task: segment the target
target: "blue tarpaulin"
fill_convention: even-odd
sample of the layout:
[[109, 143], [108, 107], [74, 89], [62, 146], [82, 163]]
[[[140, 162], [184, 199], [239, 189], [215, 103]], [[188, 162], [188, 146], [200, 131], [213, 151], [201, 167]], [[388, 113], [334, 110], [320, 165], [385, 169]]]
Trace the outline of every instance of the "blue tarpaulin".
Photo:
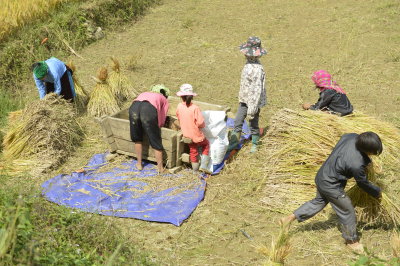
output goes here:
[[[123, 163], [118, 167], [104, 173], [97, 171], [107, 165], [105, 154], [95, 154], [85, 168], [85, 173], [74, 172], [70, 175], [59, 175], [43, 183], [43, 194], [48, 200], [58, 204], [81, 209], [85, 211], [111, 216], [135, 218], [143, 220], [171, 223], [178, 226], [192, 213], [204, 196], [206, 181], [196, 174], [181, 171], [177, 174], [158, 175], [156, 165], [146, 162], [142, 171], [136, 170], [136, 160], [131, 160]], [[157, 189], [157, 184], [162, 187]], [[188, 176], [194, 179], [188, 180]]]
[[[178, 226], [191, 214], [203, 198], [206, 186], [206, 182], [201, 175], [196, 174], [189, 170], [182, 171], [177, 174], [170, 174], [158, 175], [156, 165], [149, 163], [145, 163], [143, 170], [139, 171], [136, 167], [136, 160], [131, 160], [121, 163], [110, 169], [106, 168], [109, 164], [106, 159], [107, 153], [93, 155], [85, 168], [85, 172], [74, 172], [68, 175], [64, 174], [55, 177], [43, 183], [43, 194], [48, 200], [58, 204], [94, 213], [111, 216], [134, 218], [144, 220], [171, 223]], [[245, 122], [243, 129], [242, 140], [250, 137], [248, 126]], [[214, 174], [218, 174], [223, 168], [225, 161], [218, 165], [214, 165]], [[227, 127], [233, 127], [233, 120], [228, 118]], [[228, 158], [227, 154], [224, 161]]]

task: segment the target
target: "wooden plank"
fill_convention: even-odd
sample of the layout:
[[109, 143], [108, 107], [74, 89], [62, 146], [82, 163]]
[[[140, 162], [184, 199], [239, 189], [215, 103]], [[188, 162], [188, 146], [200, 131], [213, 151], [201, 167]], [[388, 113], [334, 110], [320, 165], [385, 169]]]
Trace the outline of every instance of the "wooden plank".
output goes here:
[[184, 147], [184, 143], [182, 141], [183, 134], [180, 131], [177, 135], [176, 142], [177, 146], [176, 151], [177, 158], [176, 156], [176, 166], [180, 166], [182, 165], [181, 154], [183, 153]]
[[[120, 149], [124, 150], [125, 149], [128, 151], [134, 148], [134, 144], [135, 143], [129, 140], [122, 139], [115, 137], [114, 139]], [[175, 152], [176, 150], [176, 139], [172, 139], [172, 141], [170, 140], [163, 140], [163, 146], [166, 151], [171, 152]], [[147, 137], [144, 137], [143, 140], [142, 144], [143, 146], [143, 150], [150, 148], [151, 148]]]
[[[130, 141], [122, 140], [124, 139], [115, 138], [115, 142], [117, 147], [117, 152], [122, 151], [131, 154], [131, 156], [136, 156], [134, 145], [134, 143]], [[173, 168], [176, 164], [176, 151], [169, 150], [165, 149], [163, 153], [164, 160], [168, 160], [169, 164], [168, 165]], [[154, 158], [154, 149], [152, 149], [149, 145], [145, 145], [145, 143], [143, 143], [142, 153], [143, 157], [150, 157]]]
[[[110, 117], [109, 120], [109, 124], [111, 128], [113, 136], [116, 137], [123, 139], [130, 140], [130, 125], [129, 120], [122, 119]], [[173, 136], [177, 134], [177, 131], [162, 127], [161, 130], [161, 135], [162, 139], [170, 140]]]
[[[202, 112], [203, 111], [211, 110], [216, 111], [223, 111], [228, 112], [230, 109], [230, 107], [219, 105], [209, 103], [193, 100], [193, 103], [197, 105], [198, 105]], [[176, 111], [178, 104], [182, 101], [181, 98], [172, 96], [170, 96], [168, 97], [169, 105], [168, 116], [175, 116], [176, 118]]]
[[[173, 152], [172, 154], [166, 153], [168, 154], [163, 154], [163, 162], [166, 167], [170, 169], [171, 168], [175, 167], [175, 163], [170, 160], [169, 159], [169, 158], [173, 158], [175, 155]], [[135, 153], [122, 150], [117, 150], [116, 152], [120, 154], [122, 154], [130, 156], [137, 158], [136, 154]], [[143, 154], [142, 157], [143, 160], [147, 160], [149, 161], [156, 162], [154, 155], [148, 155]]]
[[181, 161], [185, 163], [190, 163], [190, 157], [188, 153], [182, 153], [181, 157]]
[[98, 120], [99, 123], [102, 129], [103, 135], [105, 137], [113, 136], [112, 135], [112, 131], [109, 124], [109, 118], [110, 117], [106, 116]]
[[129, 108], [122, 110], [116, 113], [111, 116], [112, 118], [116, 118], [125, 120], [129, 120]]
[[113, 137], [109, 137], [107, 138], [103, 137], [104, 141], [109, 144], [110, 148], [110, 152], [115, 152], [117, 150], [117, 146], [114, 138]]

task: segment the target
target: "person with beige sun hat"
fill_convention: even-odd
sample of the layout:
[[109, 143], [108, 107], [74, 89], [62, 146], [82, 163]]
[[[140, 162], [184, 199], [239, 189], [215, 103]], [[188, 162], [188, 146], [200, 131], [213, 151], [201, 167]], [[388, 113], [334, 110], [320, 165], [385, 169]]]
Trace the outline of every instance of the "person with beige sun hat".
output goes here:
[[[209, 153], [210, 149], [210, 144], [201, 129], [205, 127], [205, 121], [200, 109], [196, 104], [192, 103], [193, 96], [197, 96], [197, 94], [193, 92], [193, 87], [189, 84], [184, 84], [180, 86], [180, 90], [177, 92], [177, 96], [181, 97], [182, 101], [183, 102], [179, 103], [176, 111], [176, 115], [179, 121], [179, 125], [181, 129], [182, 133], [184, 137], [191, 140], [189, 144], [190, 154], [190, 159], [192, 166], [193, 170], [199, 170], [206, 173], [211, 174], [207, 167], [210, 161]], [[202, 151], [200, 163], [198, 159], [199, 155], [199, 147]]]

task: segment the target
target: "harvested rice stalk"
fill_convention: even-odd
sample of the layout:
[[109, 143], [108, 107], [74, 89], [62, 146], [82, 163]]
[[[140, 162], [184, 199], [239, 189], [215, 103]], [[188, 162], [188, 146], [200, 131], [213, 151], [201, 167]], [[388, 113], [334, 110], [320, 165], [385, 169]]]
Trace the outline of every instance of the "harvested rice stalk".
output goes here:
[[139, 94], [133, 87], [133, 86], [129, 80], [125, 75], [121, 73], [119, 61], [114, 57], [111, 57], [111, 62], [112, 60], [111, 66], [112, 70], [109, 76], [109, 83], [112, 92], [117, 98], [120, 105], [123, 102], [128, 99], [132, 100]]
[[73, 78], [74, 85], [76, 96], [74, 100], [75, 105], [77, 108], [78, 112], [83, 112], [86, 108], [87, 104], [89, 100], [89, 95], [86, 91], [82, 86], [77, 77], [76, 68], [76, 67], [71, 60], [67, 65], [73, 72], [72, 78]]
[[[392, 250], [393, 256], [396, 258], [400, 259], [400, 236], [398, 231], [393, 231], [392, 235], [391, 236], [390, 243]], [[400, 262], [399, 260], [398, 262]]]
[[83, 133], [81, 128], [74, 117], [74, 110], [72, 105], [60, 97], [53, 93], [48, 95], [42, 100], [37, 100], [32, 102], [27, 105], [20, 116], [11, 124], [3, 141], [4, 151], [4, 159], [11, 163], [15, 162], [15, 165], [10, 168], [18, 168], [18, 164], [24, 168], [23, 164], [17, 161], [17, 159], [27, 162], [33, 162], [29, 165], [35, 166], [40, 165], [41, 170], [46, 170], [52, 167], [55, 167], [62, 163], [81, 141]]
[[8, 123], [11, 124], [19, 119], [20, 115], [21, 116], [23, 112], [22, 108], [21, 110], [19, 110], [11, 112], [8, 113]]
[[[392, 224], [400, 224], [398, 208], [400, 202], [399, 197], [399, 182], [396, 178], [400, 161], [398, 155], [400, 151], [400, 133], [398, 129], [390, 124], [357, 112], [349, 116], [341, 117], [317, 111], [295, 111], [288, 109], [282, 109], [271, 118], [270, 127], [259, 151], [260, 156], [265, 159], [257, 175], [264, 175], [264, 184], [266, 184], [266, 196], [262, 202], [288, 212], [292, 211], [305, 201], [314, 198], [316, 193], [314, 179], [317, 172], [343, 134], [352, 132], [359, 133], [367, 131], [372, 131], [380, 135], [384, 146], [383, 152], [379, 157], [371, 156], [375, 166], [376, 182], [370, 174], [370, 179], [383, 188], [384, 196], [380, 203], [364, 198], [358, 187], [351, 188], [349, 192], [354, 203], [360, 220], [368, 222], [377, 221], [388, 221]], [[364, 208], [367, 203], [369, 209]], [[241, 169], [246, 165], [240, 165]]]
[[[193, 189], [201, 185], [201, 181], [198, 174], [190, 170], [181, 171], [177, 174], [161, 175], [156, 174], [148, 176], [143, 176], [143, 172], [147, 169], [141, 171], [137, 170], [133, 163], [131, 163], [126, 156], [118, 156], [117, 158], [96, 170], [93, 172], [94, 179], [87, 179], [86, 181], [97, 184], [94, 188], [98, 189], [105, 193], [111, 193], [108, 189], [108, 184], [122, 183], [123, 184], [135, 182], [142, 184], [141, 186], [131, 186], [122, 188], [121, 192], [130, 191], [135, 193], [136, 197], [139, 197], [144, 194], [149, 192], [156, 193], [170, 189], [172, 190], [165, 196], [176, 195], [185, 191]], [[119, 173], [113, 174], [113, 176], [104, 176], [104, 173], [108, 173], [113, 171], [113, 169], [118, 169]]]
[[97, 79], [95, 77], [96, 85], [91, 94], [90, 97], [87, 108], [89, 114], [96, 117], [100, 117], [106, 115], [110, 115], [120, 110], [118, 103], [112, 92], [107, 80], [108, 75], [106, 67], [102, 67], [99, 71]]
[[[378, 223], [383, 224], [394, 224], [395, 226], [400, 225], [400, 209], [390, 198], [385, 192], [382, 192], [382, 198], [378, 200], [372, 197], [367, 193], [365, 192], [355, 184], [347, 191], [348, 196], [351, 198], [353, 205], [357, 207], [357, 218], [362, 221], [367, 223], [374, 224]], [[379, 186], [385, 191], [385, 185], [378, 177], [378, 175], [382, 175], [382, 170], [379, 170], [372, 164], [367, 167], [368, 176], [368, 180]]]
[[258, 248], [258, 251], [263, 254], [269, 257], [268, 261], [263, 265], [268, 266], [283, 265], [285, 260], [289, 254], [291, 250], [290, 238], [289, 227], [287, 226], [281, 226], [278, 235], [277, 240], [273, 239], [271, 243], [271, 247], [269, 248], [265, 247], [264, 245]]

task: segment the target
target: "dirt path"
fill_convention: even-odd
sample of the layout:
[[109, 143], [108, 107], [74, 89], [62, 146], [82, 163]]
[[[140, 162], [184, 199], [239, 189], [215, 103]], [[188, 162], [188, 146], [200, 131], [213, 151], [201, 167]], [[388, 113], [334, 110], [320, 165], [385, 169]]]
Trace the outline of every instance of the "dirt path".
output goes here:
[[[259, 35], [269, 54], [262, 59], [267, 75], [269, 106], [262, 110], [261, 124], [265, 126], [271, 114], [283, 107], [297, 108], [304, 101], [315, 101], [317, 97], [309, 78], [313, 71], [324, 68], [336, 75], [338, 82], [348, 89], [350, 98], [356, 107], [370, 114], [398, 123], [400, 98], [398, 89], [391, 86], [398, 76], [399, 61], [396, 56], [400, 42], [400, 36], [396, 28], [398, 21], [391, 14], [390, 2], [369, 1], [365, 2], [341, 0], [332, 4], [322, 0], [306, 1], [239, 1], [225, 0], [179, 1], [165, 0], [163, 4], [151, 10], [149, 14], [138, 22], [119, 32], [107, 33], [107, 37], [79, 52], [86, 59], [72, 58], [78, 68], [77, 74], [89, 90], [94, 84], [90, 78], [98, 68], [107, 62], [109, 56], [114, 55], [125, 65], [136, 63], [134, 72], [126, 70], [136, 89], [143, 90], [157, 83], [164, 83], [175, 92], [181, 83], [191, 83], [199, 94], [198, 99], [212, 103], [229, 105], [236, 111], [240, 72], [244, 62], [236, 47], [251, 35]], [[155, 256], [162, 264], [179, 265], [261, 265], [266, 259], [256, 248], [259, 244], [268, 245], [278, 229], [276, 222], [283, 214], [262, 203], [262, 199], [269, 196], [262, 188], [263, 176], [253, 176], [228, 166], [223, 174], [213, 177], [208, 182], [206, 196], [190, 218], [180, 228], [169, 224], [151, 223], [137, 220], [106, 217], [102, 219], [115, 221], [124, 231], [127, 238]], [[334, 222], [327, 222], [328, 211], [304, 225], [296, 225], [294, 229], [293, 248], [288, 260], [288, 265], [345, 265], [356, 256], [345, 249]], [[90, 140], [77, 152], [76, 157], [65, 165], [60, 171], [85, 163], [91, 152], [101, 152], [106, 147], [95, 138], [100, 137], [97, 126], [93, 124]], [[390, 256], [388, 232], [378, 229], [363, 231], [363, 241], [381, 257]], [[237, 156], [256, 166], [263, 163], [263, 155], [250, 156], [245, 150]], [[248, 233], [254, 240], [247, 239], [241, 231]]]

